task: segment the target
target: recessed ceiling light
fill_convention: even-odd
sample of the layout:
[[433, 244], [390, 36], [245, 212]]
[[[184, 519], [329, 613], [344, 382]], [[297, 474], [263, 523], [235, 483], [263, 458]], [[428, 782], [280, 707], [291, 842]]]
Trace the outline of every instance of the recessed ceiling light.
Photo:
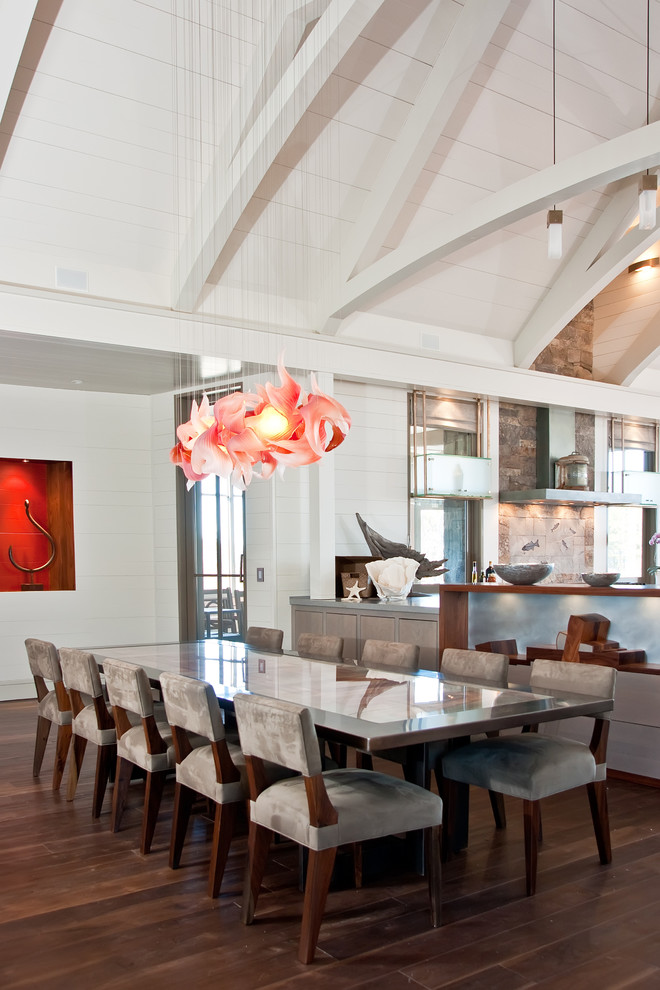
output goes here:
[[71, 379], [71, 384], [75, 385], [79, 385], [83, 384], [83, 380], [79, 379], [73, 379], [72, 381]]

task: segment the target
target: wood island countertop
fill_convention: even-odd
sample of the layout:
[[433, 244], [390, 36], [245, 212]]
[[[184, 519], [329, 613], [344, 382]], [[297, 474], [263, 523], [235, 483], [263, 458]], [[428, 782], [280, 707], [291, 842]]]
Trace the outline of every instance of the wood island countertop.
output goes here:
[[468, 584], [440, 584], [436, 586], [439, 594], [464, 592], [480, 594], [506, 593], [544, 595], [573, 595], [617, 597], [660, 597], [660, 586], [623, 584], [604, 587], [593, 587], [585, 583], [575, 584], [551, 584], [517, 585], [505, 583], [472, 583]]

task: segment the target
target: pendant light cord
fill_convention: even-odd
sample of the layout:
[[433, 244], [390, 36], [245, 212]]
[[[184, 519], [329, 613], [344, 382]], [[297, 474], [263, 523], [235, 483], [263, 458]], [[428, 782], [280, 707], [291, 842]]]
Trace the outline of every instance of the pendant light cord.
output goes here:
[[646, 35], [646, 125], [648, 126], [650, 122], [650, 0], [647, 0], [647, 12]]

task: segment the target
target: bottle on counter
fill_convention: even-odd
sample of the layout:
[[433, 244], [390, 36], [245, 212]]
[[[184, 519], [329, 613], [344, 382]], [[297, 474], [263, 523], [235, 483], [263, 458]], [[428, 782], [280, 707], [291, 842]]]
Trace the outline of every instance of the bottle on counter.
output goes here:
[[477, 584], [479, 579], [477, 567], [477, 562], [473, 561], [472, 565], [471, 582], [473, 584]]
[[480, 573], [479, 578], [479, 583], [485, 583], [486, 581], [486, 575], [483, 569]]
[[496, 583], [497, 579], [496, 573], [492, 565], [492, 561], [489, 561], [489, 563], [485, 573], [487, 583]]

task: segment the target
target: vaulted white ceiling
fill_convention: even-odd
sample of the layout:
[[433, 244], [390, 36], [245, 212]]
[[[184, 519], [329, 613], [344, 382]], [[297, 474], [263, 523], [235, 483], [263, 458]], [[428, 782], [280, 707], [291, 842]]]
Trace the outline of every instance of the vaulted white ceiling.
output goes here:
[[[0, 0], [0, 332], [0, 345], [15, 328], [2, 319], [2, 290], [76, 294], [143, 312], [181, 312], [206, 321], [349, 343], [375, 343], [395, 350], [502, 368], [525, 368], [586, 303], [595, 300], [594, 376], [601, 381], [660, 393], [660, 267], [645, 277], [627, 272], [633, 260], [659, 255], [658, 234], [637, 227], [637, 191], [640, 172], [660, 168], [660, 0], [650, 0], [649, 118], [647, 127], [647, 0], [557, 0], [553, 115], [552, 0], [93, 0]], [[559, 262], [547, 259], [546, 210], [563, 209], [564, 253]], [[6, 360], [0, 380], [12, 380]]]

